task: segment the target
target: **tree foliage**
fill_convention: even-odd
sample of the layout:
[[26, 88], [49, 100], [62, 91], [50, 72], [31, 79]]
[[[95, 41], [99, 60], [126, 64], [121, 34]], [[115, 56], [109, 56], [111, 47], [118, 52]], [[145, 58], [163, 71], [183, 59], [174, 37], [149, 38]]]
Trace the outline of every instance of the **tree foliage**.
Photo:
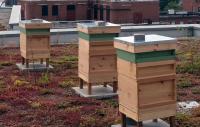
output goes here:
[[181, 0], [160, 0], [160, 7], [161, 11], [168, 10], [169, 9], [180, 10], [181, 8], [180, 3], [179, 5], [180, 1]]

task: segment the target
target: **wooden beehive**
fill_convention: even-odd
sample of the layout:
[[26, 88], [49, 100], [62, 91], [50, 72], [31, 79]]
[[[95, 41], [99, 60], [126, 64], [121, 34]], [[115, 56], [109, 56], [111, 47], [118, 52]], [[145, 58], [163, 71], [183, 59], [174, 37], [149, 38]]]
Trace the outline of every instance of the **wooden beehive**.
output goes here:
[[[98, 26], [95, 22], [91, 23], [86, 23], [78, 24], [79, 38], [79, 57], [78, 74], [81, 80], [83, 80], [88, 83], [89, 87], [89, 89], [88, 93], [91, 94], [91, 84], [98, 83], [112, 82], [116, 82], [117, 80], [116, 56], [116, 51], [113, 45], [113, 41], [114, 37], [117, 37], [120, 32], [120, 26], [115, 24], [109, 23], [105, 23], [105, 25], [101, 26], [102, 25]], [[82, 82], [84, 81], [81, 81], [80, 88], [82, 88]]]
[[50, 57], [50, 30], [52, 23], [51, 23], [47, 21], [38, 19], [33, 19], [35, 20], [28, 20], [22, 21], [19, 23], [20, 33], [20, 46], [21, 56], [23, 57], [23, 65], [25, 61], [24, 60], [26, 60], [28, 67], [28, 60], [36, 60], [40, 59], [41, 61], [44, 59], [48, 60]]
[[119, 104], [119, 108], [120, 112], [133, 119], [138, 122], [153, 119], [175, 116], [176, 110], [176, 87], [175, 78], [176, 74], [175, 69], [176, 65], [175, 54], [176, 43], [176, 39], [171, 38], [157, 35], [146, 35], [144, 41], [135, 41], [135, 36], [125, 37], [121, 37], [115, 38], [114, 46], [117, 50], [117, 60], [118, 82]]

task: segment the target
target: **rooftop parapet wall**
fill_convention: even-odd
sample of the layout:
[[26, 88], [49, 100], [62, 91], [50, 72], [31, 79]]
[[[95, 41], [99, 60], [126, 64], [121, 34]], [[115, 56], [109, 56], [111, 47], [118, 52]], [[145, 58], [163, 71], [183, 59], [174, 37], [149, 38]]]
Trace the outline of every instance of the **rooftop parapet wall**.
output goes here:
[[[200, 37], [200, 25], [196, 24], [186, 24], [182, 25], [158, 25], [138, 26], [122, 26], [120, 36], [129, 36], [134, 34], [135, 33], [153, 34], [164, 35], [164, 36], [180, 38], [185, 37]], [[78, 41], [78, 34], [77, 29], [73, 28], [71, 29], [51, 29], [51, 44], [58, 44], [73, 43], [77, 43]], [[0, 46], [19, 46], [19, 31], [0, 31]], [[67, 39], [67, 43], [66, 41]]]

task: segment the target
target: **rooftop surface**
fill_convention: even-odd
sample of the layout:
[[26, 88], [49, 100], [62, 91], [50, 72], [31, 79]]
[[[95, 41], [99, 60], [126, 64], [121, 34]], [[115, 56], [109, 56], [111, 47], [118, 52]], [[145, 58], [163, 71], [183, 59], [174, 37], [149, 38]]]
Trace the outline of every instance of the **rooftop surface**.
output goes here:
[[[107, 2], [140, 2], [153, 1], [160, 1], [158, 0], [107, 0]], [[39, 1], [73, 1], [71, 0], [20, 0], [23, 1], [34, 1], [32, 2]], [[75, 0], [80, 2], [83, 1], [89, 1], [87, 0]], [[97, 0], [100, 1], [106, 1], [104, 0]]]
[[[21, 61], [20, 51], [19, 48], [0, 48], [0, 122], [1, 127], [20, 126], [25, 126], [27, 127], [31, 125], [38, 127], [66, 127], [67, 125], [73, 127], [104, 127], [120, 123], [120, 116], [118, 112], [118, 100], [115, 98], [108, 100], [98, 100], [87, 98], [83, 98], [75, 94], [71, 87], [78, 86], [78, 45], [72, 44], [73, 45], [69, 45], [52, 46], [51, 51], [51, 57], [50, 64], [55, 68], [49, 72], [39, 73], [23, 73], [17, 68], [15, 64]], [[177, 67], [177, 97], [178, 101], [196, 100], [196, 101], [200, 102], [200, 73], [198, 69], [199, 67], [199, 55], [200, 41], [196, 40], [192, 40], [188, 41], [181, 41], [178, 46], [177, 55], [177, 63], [179, 63]], [[183, 125], [200, 126], [199, 115], [199, 110], [191, 112], [193, 114], [185, 119], [181, 119], [179, 115], [177, 115], [177, 126], [184, 127]], [[193, 64], [191, 64], [190, 53], [193, 48], [193, 54], [192, 58], [194, 59]]]

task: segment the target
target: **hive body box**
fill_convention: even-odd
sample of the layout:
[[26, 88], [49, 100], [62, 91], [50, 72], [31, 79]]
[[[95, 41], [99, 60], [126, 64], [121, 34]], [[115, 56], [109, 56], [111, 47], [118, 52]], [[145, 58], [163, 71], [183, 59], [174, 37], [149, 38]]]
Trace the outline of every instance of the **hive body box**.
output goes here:
[[36, 60], [40, 59], [42, 64], [43, 59], [46, 59], [47, 65], [48, 67], [48, 61], [50, 57], [50, 30], [52, 23], [49, 22], [44, 20], [38, 20], [37, 22], [33, 20], [24, 20], [26, 21], [21, 21], [19, 25], [20, 31], [20, 47], [21, 55], [23, 58], [22, 64], [26, 63], [27, 68], [29, 65], [29, 60]]
[[81, 23], [83, 24], [78, 24], [79, 38], [79, 57], [78, 74], [80, 78], [80, 87], [82, 90], [83, 86], [83, 80], [88, 83], [88, 94], [91, 94], [91, 86], [92, 84], [101, 83], [113, 82], [116, 87], [117, 78], [116, 57], [116, 51], [113, 45], [114, 36], [115, 37], [117, 37], [120, 31], [120, 27], [121, 26], [110, 23], [106, 23], [105, 26], [98, 26], [94, 23]]
[[117, 61], [118, 81], [119, 103], [119, 108], [120, 112], [125, 114], [121, 116], [127, 116], [133, 119], [138, 122], [139, 126], [142, 121], [166, 117], [170, 117], [173, 122], [174, 118], [176, 111], [176, 90], [175, 75], [176, 77], [175, 66], [176, 68], [175, 56], [176, 40], [172, 38], [156, 35], [145, 35], [145, 41], [141, 42], [134, 42], [134, 36], [128, 37], [123, 37], [115, 38], [114, 46], [117, 50]]

